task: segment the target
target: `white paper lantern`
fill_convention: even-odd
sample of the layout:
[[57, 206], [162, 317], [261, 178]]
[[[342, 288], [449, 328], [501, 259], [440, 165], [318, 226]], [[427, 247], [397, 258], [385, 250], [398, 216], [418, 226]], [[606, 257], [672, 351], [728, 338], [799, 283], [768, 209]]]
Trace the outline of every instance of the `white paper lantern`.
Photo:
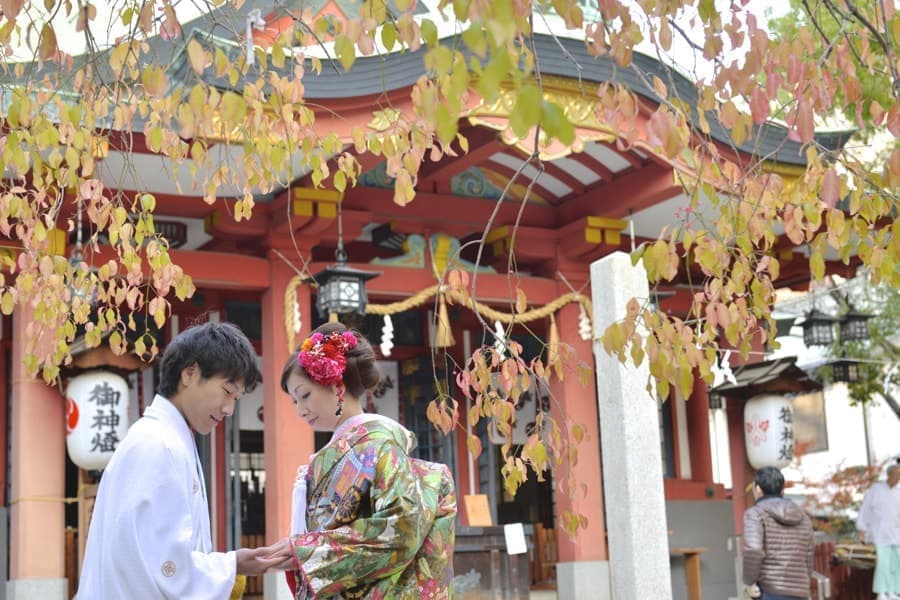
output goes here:
[[125, 379], [118, 375], [107, 371], [91, 371], [72, 378], [66, 390], [67, 404], [67, 450], [72, 461], [80, 468], [90, 470], [97, 470], [105, 468], [117, 446], [124, 436], [128, 428], [129, 387]]
[[768, 466], [783, 468], [790, 463], [794, 455], [794, 441], [793, 414], [791, 400], [785, 396], [770, 394], [753, 397], [747, 401], [744, 410], [744, 430], [746, 451], [748, 462], [756, 469]]

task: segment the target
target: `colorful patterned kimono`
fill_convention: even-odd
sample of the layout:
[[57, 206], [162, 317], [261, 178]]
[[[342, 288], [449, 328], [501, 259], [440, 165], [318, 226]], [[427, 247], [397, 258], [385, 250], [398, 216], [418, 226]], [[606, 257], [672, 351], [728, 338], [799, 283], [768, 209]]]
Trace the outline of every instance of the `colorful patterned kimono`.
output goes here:
[[305, 522], [294, 523], [291, 530], [304, 532], [291, 536], [298, 570], [287, 574], [296, 599], [319, 598], [415, 600], [450, 598], [456, 505], [454, 486], [449, 469], [444, 465], [413, 459], [408, 454], [414, 446], [414, 436], [393, 420], [375, 415], [362, 414], [349, 419], [338, 428], [328, 445], [313, 456], [308, 468], [301, 467], [295, 492], [295, 521], [305, 515]]

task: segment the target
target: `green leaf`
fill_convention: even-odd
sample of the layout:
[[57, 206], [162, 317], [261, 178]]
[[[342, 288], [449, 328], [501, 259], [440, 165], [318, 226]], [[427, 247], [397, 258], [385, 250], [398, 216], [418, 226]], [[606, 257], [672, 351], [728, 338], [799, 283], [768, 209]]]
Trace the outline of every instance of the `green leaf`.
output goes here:
[[349, 70], [355, 61], [355, 51], [353, 42], [345, 35], [338, 35], [335, 40], [334, 51], [345, 70]]
[[445, 144], [449, 144], [456, 136], [458, 129], [458, 119], [452, 117], [449, 112], [445, 104], [442, 103], [437, 106], [435, 117], [437, 128], [438, 139]]
[[566, 145], [571, 145], [575, 139], [575, 130], [573, 125], [567, 118], [562, 109], [558, 104], [546, 101], [541, 101], [541, 125], [549, 137], [556, 137], [561, 142]]
[[461, 22], [468, 20], [469, 14], [470, 4], [471, 0], [453, 0], [453, 6], [454, 14], [457, 20]]
[[420, 23], [420, 28], [423, 41], [430, 47], [436, 47], [438, 42], [438, 30], [434, 22], [429, 19], [425, 19]]
[[538, 124], [541, 117], [541, 94], [538, 88], [532, 85], [526, 85], [519, 90], [516, 96], [516, 101], [510, 119], [510, 123], [514, 133], [520, 137], [526, 136], [531, 128]]
[[484, 30], [481, 26], [480, 22], [474, 22], [462, 32], [462, 38], [465, 44], [479, 57], [486, 57], [488, 46]]
[[383, 25], [381, 32], [381, 39], [383, 45], [389, 53], [393, 49], [397, 42], [397, 30], [393, 23], [388, 22]]

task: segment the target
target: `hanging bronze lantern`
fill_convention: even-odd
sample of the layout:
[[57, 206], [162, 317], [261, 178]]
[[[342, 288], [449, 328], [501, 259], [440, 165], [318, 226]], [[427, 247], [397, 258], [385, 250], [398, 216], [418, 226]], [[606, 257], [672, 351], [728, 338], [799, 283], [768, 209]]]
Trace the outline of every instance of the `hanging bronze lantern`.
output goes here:
[[858, 312], [851, 306], [849, 311], [842, 316], [840, 322], [840, 338], [841, 342], [854, 341], [863, 341], [870, 338], [870, 334], [868, 326], [868, 322], [871, 316]]
[[830, 345], [834, 340], [834, 324], [840, 320], [815, 309], [806, 314], [806, 316], [802, 324], [804, 344], [807, 346], [824, 345]]

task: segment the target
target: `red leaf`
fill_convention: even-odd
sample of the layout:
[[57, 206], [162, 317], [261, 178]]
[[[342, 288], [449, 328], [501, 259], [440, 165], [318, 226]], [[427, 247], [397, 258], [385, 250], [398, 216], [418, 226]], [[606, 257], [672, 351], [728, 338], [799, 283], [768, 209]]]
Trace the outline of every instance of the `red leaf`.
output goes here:
[[840, 194], [840, 182], [835, 170], [832, 168], [826, 171], [824, 176], [820, 195], [823, 202], [828, 208], [835, 208]]
[[789, 83], [796, 85], [800, 78], [802, 73], [802, 66], [799, 59], [795, 54], [791, 54], [788, 58], [787, 69], [787, 77]]
[[181, 27], [178, 21], [173, 6], [167, 2], [164, 6], [160, 37], [166, 40], [171, 40], [178, 36], [181, 32]]
[[895, 138], [900, 137], [900, 103], [894, 103], [889, 110], [886, 122], [887, 128]]
[[758, 86], [755, 86], [751, 95], [750, 105], [752, 117], [755, 123], [760, 124], [764, 123], [767, 119], [769, 115], [769, 103], [768, 98], [762, 88]]
[[880, 125], [885, 115], [885, 110], [877, 101], [873, 100], [871, 103], [869, 112], [872, 118], [873, 124], [877, 126]]
[[800, 138], [804, 143], [808, 143], [812, 141], [815, 132], [813, 118], [813, 112], [808, 100], [802, 97], [799, 101], [795, 126]]
[[671, 121], [662, 112], [658, 111], [651, 115], [648, 129], [649, 135], [649, 142], [654, 146], [665, 146], [667, 140], [671, 129]]
[[0, 10], [7, 21], [13, 21], [21, 10], [24, 4], [24, 0], [0, 0]]

